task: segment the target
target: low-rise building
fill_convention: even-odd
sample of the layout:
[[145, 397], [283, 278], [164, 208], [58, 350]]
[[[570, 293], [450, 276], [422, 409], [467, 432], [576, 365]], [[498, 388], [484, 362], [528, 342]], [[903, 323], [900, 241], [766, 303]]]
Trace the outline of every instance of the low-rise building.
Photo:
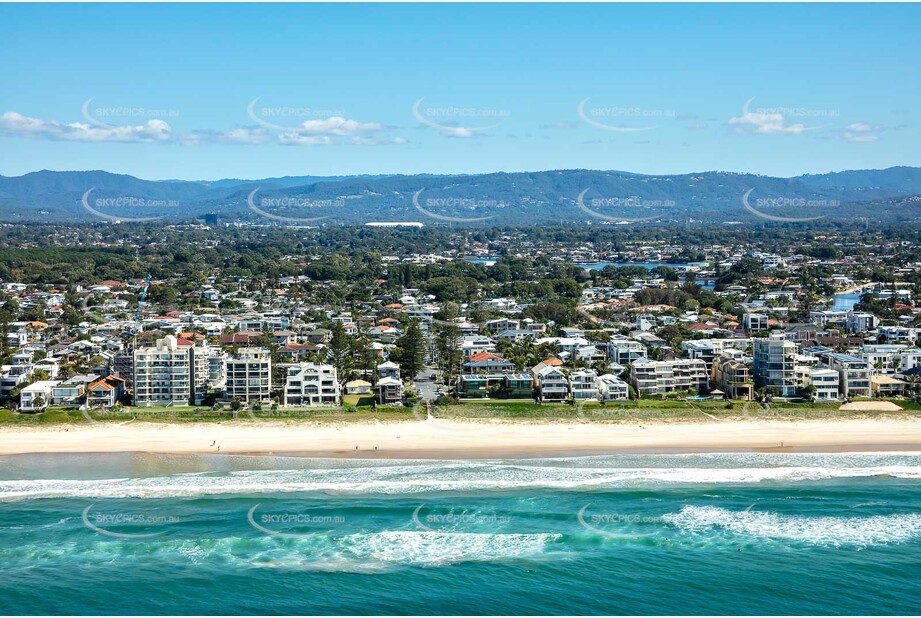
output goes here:
[[36, 382], [25, 387], [20, 392], [20, 402], [19, 411], [29, 413], [40, 412], [46, 409], [52, 400], [52, 390], [61, 382], [52, 380], [45, 380]]
[[581, 369], [570, 373], [569, 378], [569, 386], [573, 399], [578, 400], [599, 399], [599, 391], [597, 383], [597, 373], [591, 369]]
[[640, 358], [646, 358], [648, 353], [647, 347], [638, 341], [627, 339], [613, 339], [607, 343], [607, 353], [610, 360], [621, 365], [627, 365]]
[[874, 376], [870, 378], [871, 390], [872, 396], [883, 397], [887, 397], [900, 396], [904, 394], [908, 385], [905, 381], [888, 376]]
[[709, 382], [709, 375], [706, 363], [698, 359], [675, 359], [660, 361], [655, 361], [647, 359], [638, 359], [631, 367], [631, 381], [637, 392], [643, 395], [649, 395], [683, 391], [690, 391], [697, 392], [706, 390]]
[[806, 376], [805, 385], [814, 387], [814, 398], [819, 401], [833, 401], [839, 399], [840, 383], [840, 378], [838, 373], [835, 369], [819, 368], [811, 368]]
[[382, 405], [402, 405], [403, 401], [403, 384], [400, 379], [392, 377], [384, 377], [379, 380], [377, 384], [377, 402]]
[[714, 359], [711, 366], [711, 380], [715, 388], [721, 390], [728, 399], [752, 400], [754, 393], [754, 383], [749, 366], [740, 360], [727, 356], [719, 356]]
[[372, 384], [364, 380], [359, 379], [350, 381], [345, 384], [345, 389], [346, 395], [370, 395]]
[[598, 399], [605, 402], [616, 401], [624, 401], [629, 400], [630, 394], [630, 389], [628, 384], [613, 374], [605, 374], [598, 377], [597, 381], [598, 391]]
[[284, 392], [284, 406], [309, 406], [338, 405], [340, 401], [340, 389], [336, 368], [332, 365], [309, 363], [300, 363], [288, 367]]
[[767, 315], [756, 313], [745, 313], [742, 317], [742, 325], [745, 330], [751, 332], [756, 332], [767, 331], [770, 329], [769, 324], [769, 319]]
[[114, 375], [110, 375], [99, 379], [88, 385], [86, 391], [86, 402], [89, 407], [101, 407], [110, 408], [116, 405], [121, 399], [125, 391], [125, 380], [118, 376]]
[[864, 359], [853, 355], [837, 353], [829, 353], [823, 357], [828, 368], [838, 371], [840, 380], [839, 386], [841, 395], [846, 398], [855, 397], [871, 397], [870, 382], [870, 366]]
[[532, 370], [532, 374], [537, 385], [538, 389], [538, 397], [539, 401], [562, 401], [567, 399], [569, 395], [569, 381], [565, 372], [557, 366], [548, 366], [541, 363]]

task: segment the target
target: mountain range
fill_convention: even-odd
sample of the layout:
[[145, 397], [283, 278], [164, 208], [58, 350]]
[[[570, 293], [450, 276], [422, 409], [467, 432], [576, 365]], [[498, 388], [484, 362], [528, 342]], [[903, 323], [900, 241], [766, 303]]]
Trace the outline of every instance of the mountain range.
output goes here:
[[616, 171], [575, 170], [457, 175], [294, 176], [253, 180], [225, 179], [215, 181], [149, 180], [103, 171], [38, 171], [15, 177], [0, 176], [0, 222], [49, 222], [126, 221], [158, 218], [166, 222], [189, 221], [213, 212], [223, 222], [290, 225], [342, 225], [387, 221], [421, 222], [427, 225], [546, 225], [564, 223], [625, 224], [680, 223], [797, 222], [808, 219], [849, 220], [862, 217], [887, 222], [917, 222], [921, 217], [921, 167], [896, 167], [879, 170], [856, 170], [785, 178], [715, 171], [675, 175], [647, 175]]

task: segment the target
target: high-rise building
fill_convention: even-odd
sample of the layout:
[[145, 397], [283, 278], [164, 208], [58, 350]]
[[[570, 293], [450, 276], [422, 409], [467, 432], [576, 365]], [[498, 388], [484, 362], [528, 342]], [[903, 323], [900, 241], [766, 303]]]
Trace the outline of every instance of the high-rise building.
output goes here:
[[795, 396], [802, 383], [796, 378], [796, 361], [797, 345], [792, 341], [779, 338], [755, 338], [753, 342], [753, 378], [758, 385], [772, 390], [776, 395], [785, 397]]
[[200, 405], [207, 394], [209, 386], [209, 358], [218, 352], [205, 344], [196, 347], [192, 342], [178, 339], [171, 335], [156, 341], [154, 345], [135, 349], [133, 353], [133, 405], [143, 407], [177, 405]]
[[228, 357], [225, 364], [226, 398], [231, 399], [237, 398], [246, 403], [264, 402], [271, 400], [271, 357], [269, 351], [263, 348], [241, 348], [237, 354]]

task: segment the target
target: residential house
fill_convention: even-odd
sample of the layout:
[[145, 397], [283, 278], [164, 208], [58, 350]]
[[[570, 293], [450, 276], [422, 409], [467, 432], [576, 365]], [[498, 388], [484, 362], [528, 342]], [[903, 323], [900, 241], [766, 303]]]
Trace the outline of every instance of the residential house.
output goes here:
[[89, 384], [86, 389], [86, 402], [89, 407], [102, 407], [109, 408], [113, 407], [120, 401], [124, 394], [125, 390], [125, 380], [118, 376], [114, 375], [110, 375], [99, 379]]
[[53, 380], [45, 380], [36, 382], [25, 387], [20, 392], [20, 402], [19, 411], [29, 413], [40, 412], [47, 408], [52, 399], [52, 390], [61, 382]]
[[393, 377], [382, 377], [377, 384], [377, 402], [382, 405], [402, 405], [403, 401], [403, 384], [400, 379]]
[[805, 384], [813, 386], [815, 390], [814, 395], [815, 400], [820, 401], [833, 401], [839, 399], [840, 381], [840, 377], [837, 370], [825, 368], [813, 368], [808, 373]]
[[560, 367], [540, 363], [532, 369], [532, 375], [538, 388], [538, 401], [561, 401], [567, 399], [569, 395], [569, 382], [566, 374]]
[[599, 399], [599, 392], [597, 381], [598, 377], [597, 372], [591, 369], [581, 369], [570, 373], [569, 378], [569, 386], [573, 399], [578, 400]]
[[624, 401], [629, 400], [629, 385], [625, 382], [612, 374], [605, 374], [597, 377], [598, 399], [605, 402], [616, 401]]

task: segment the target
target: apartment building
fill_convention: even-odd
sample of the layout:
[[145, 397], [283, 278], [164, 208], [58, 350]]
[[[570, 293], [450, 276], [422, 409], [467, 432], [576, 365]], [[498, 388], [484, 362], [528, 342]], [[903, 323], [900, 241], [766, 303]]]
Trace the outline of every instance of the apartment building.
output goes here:
[[661, 361], [654, 361], [647, 359], [638, 359], [632, 364], [630, 378], [638, 393], [645, 395], [659, 394], [680, 391], [700, 391], [707, 390], [709, 379], [709, 375], [706, 363], [699, 359], [676, 359]]
[[175, 336], [170, 335], [156, 341], [155, 345], [134, 349], [134, 382], [133, 405], [142, 407], [199, 404], [207, 388], [206, 375], [202, 376], [196, 369], [194, 346], [180, 344]]
[[875, 329], [878, 322], [876, 316], [870, 313], [860, 312], [848, 312], [845, 324], [846, 328], [849, 333], [864, 333]]
[[865, 345], [855, 355], [859, 356], [865, 360], [870, 367], [872, 375], [892, 375], [918, 367], [921, 363], [921, 350], [914, 348], [908, 348], [904, 345], [886, 344]]
[[831, 353], [824, 356], [825, 363], [828, 368], [836, 370], [840, 377], [839, 391], [844, 398], [857, 397], [871, 397], [870, 380], [871, 374], [869, 364], [862, 358], [853, 355], [837, 353]]
[[252, 403], [269, 401], [271, 397], [271, 357], [267, 348], [241, 348], [236, 355], [227, 356], [225, 363], [225, 374], [226, 378], [225, 399], [238, 399], [247, 404]]
[[309, 363], [301, 363], [288, 367], [284, 392], [284, 406], [309, 406], [338, 405], [340, 401], [340, 388], [336, 368], [332, 365]]
[[785, 397], [795, 396], [802, 383], [796, 376], [796, 363], [797, 345], [792, 341], [779, 338], [760, 338], [753, 341], [753, 366], [752, 371], [754, 380], [757, 385], [770, 389], [777, 395]]
[[607, 349], [608, 359], [621, 365], [628, 365], [640, 358], [646, 358], [648, 353], [647, 347], [640, 342], [628, 339], [613, 339], [607, 343]]
[[914, 344], [918, 338], [918, 329], [900, 326], [878, 326], [877, 331], [877, 335], [880, 341], [884, 341], [890, 344]]
[[752, 400], [754, 393], [754, 383], [749, 366], [740, 360], [727, 356], [718, 356], [713, 361], [711, 367], [711, 381], [715, 387], [723, 392], [728, 399], [735, 399]]
[[742, 326], [746, 331], [753, 332], [767, 331], [770, 329], [768, 316], [764, 314], [754, 313], [745, 313], [742, 317]]

